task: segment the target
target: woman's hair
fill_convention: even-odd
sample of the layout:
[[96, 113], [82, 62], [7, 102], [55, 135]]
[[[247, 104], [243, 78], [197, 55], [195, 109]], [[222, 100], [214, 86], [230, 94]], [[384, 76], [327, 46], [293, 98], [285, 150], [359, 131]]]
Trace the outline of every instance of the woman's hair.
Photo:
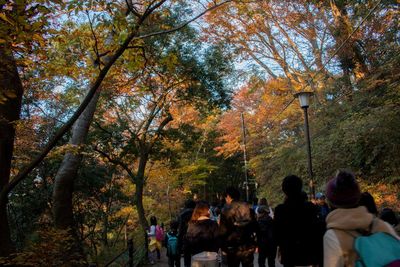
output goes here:
[[151, 216], [150, 219], [150, 225], [157, 225], [157, 218], [155, 216]]
[[201, 216], [205, 216], [209, 217], [210, 214], [209, 213], [210, 206], [209, 206], [208, 202], [204, 201], [198, 201], [196, 205], [193, 212], [191, 219], [191, 221], [197, 221]]
[[384, 221], [388, 222], [390, 225], [395, 226], [399, 223], [399, 222], [394, 211], [392, 209], [388, 208], [384, 208], [381, 213], [380, 218]]
[[365, 206], [367, 208], [368, 212], [377, 216], [378, 212], [376, 204], [374, 199], [372, 195], [368, 192], [363, 192], [361, 195], [359, 202], [360, 207], [361, 206]]
[[232, 186], [230, 186], [226, 188], [224, 193], [224, 197], [230, 196], [233, 200], [238, 201], [240, 198], [240, 193], [238, 189]]

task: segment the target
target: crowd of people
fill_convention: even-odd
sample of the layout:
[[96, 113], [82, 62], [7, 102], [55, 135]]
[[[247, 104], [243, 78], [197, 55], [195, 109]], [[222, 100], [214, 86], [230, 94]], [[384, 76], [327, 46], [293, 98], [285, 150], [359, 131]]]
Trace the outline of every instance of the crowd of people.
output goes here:
[[[171, 222], [168, 233], [162, 233], [163, 240], [157, 237], [161, 231], [154, 216], [150, 218], [151, 226], [148, 233], [150, 238], [149, 246], [151, 262], [156, 262], [162, 243], [167, 249], [169, 267], [180, 267], [182, 254], [184, 258], [184, 267], [216, 266], [243, 267], [253, 266], [254, 254], [258, 252], [258, 264], [262, 267], [274, 267], [277, 258], [284, 267], [301, 266], [318, 266], [333, 267], [356, 266], [361, 257], [353, 245], [359, 235], [378, 233], [386, 233], [394, 240], [396, 247], [400, 242], [399, 233], [400, 227], [396, 214], [389, 208], [385, 208], [379, 213], [372, 196], [366, 192], [362, 193], [353, 173], [346, 171], [338, 171], [336, 175], [328, 182], [324, 193], [317, 193], [311, 202], [303, 189], [303, 182], [297, 175], [289, 175], [282, 180], [282, 189], [286, 199], [274, 209], [268, 205], [267, 199], [263, 198], [252, 204], [240, 200], [240, 192], [234, 187], [227, 187], [224, 194], [224, 203], [188, 200], [178, 219]], [[400, 264], [400, 258], [391, 259], [391, 264]]]

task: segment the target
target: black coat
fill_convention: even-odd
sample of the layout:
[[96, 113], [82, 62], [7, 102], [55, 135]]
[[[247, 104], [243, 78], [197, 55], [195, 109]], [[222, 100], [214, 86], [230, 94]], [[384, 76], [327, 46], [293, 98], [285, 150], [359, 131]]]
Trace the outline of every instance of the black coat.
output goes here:
[[269, 215], [267, 215], [258, 219], [257, 223], [258, 223], [257, 241], [257, 245], [259, 249], [259, 251], [262, 251], [268, 255], [276, 255], [276, 244], [274, 231], [273, 220]]
[[221, 213], [220, 222], [220, 231], [222, 239], [222, 249], [225, 251], [234, 250], [240, 247], [245, 248], [254, 249], [256, 245], [255, 237], [257, 229], [257, 223], [254, 214], [252, 214], [250, 207], [247, 203], [243, 202], [234, 201], [230, 205], [226, 205], [223, 209]]
[[178, 242], [180, 249], [182, 248], [183, 240], [188, 228], [188, 224], [191, 218], [193, 211], [194, 210], [190, 208], [186, 208], [180, 213], [179, 218], [178, 238]]
[[318, 218], [318, 208], [310, 202], [306, 201], [300, 197], [296, 199], [287, 199], [284, 203], [277, 206], [275, 210], [274, 225], [276, 240], [280, 250], [282, 263], [290, 265], [308, 265], [320, 263], [322, 258], [323, 244], [323, 225]]
[[184, 250], [189, 252], [193, 255], [205, 251], [218, 252], [220, 245], [220, 241], [218, 229], [218, 225], [215, 221], [208, 219], [202, 220], [192, 222], [189, 222], [187, 232], [184, 241]]

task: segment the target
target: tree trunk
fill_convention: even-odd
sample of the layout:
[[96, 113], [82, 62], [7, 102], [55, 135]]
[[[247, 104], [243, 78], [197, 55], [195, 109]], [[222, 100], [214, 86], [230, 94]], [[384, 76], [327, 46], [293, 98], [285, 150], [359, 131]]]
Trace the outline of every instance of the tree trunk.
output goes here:
[[67, 152], [56, 175], [53, 192], [53, 213], [55, 226], [60, 229], [73, 228], [73, 206], [72, 199], [74, 183], [82, 157], [79, 146], [83, 145], [87, 136], [90, 124], [93, 118], [100, 92], [98, 89], [96, 93], [86, 108], [74, 125], [72, 129], [72, 136], [68, 144], [78, 147], [79, 152]]
[[[16, 64], [11, 50], [4, 44], [0, 46], [0, 57], [2, 61], [0, 64], [0, 191], [9, 183], [12, 155], [13, 153], [15, 134], [15, 122], [19, 120], [23, 91], [23, 87], [19, 77]], [[13, 246], [11, 240], [7, 214], [7, 199], [1, 200], [0, 210], [0, 256], [8, 256], [13, 250]]]
[[144, 182], [146, 165], [148, 160], [148, 152], [145, 152], [140, 154], [139, 163], [139, 165], [135, 181], [136, 188], [135, 193], [135, 204], [137, 209], [139, 220], [139, 222], [142, 227], [144, 231], [146, 231], [149, 225], [146, 219], [145, 211], [143, 205], [143, 196]]

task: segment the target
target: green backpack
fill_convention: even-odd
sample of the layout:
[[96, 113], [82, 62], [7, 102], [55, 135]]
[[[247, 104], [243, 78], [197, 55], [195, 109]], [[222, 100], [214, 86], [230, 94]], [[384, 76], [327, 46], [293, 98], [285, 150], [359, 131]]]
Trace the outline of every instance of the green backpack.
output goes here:
[[356, 267], [373, 267], [394, 266], [398, 266], [400, 258], [400, 241], [391, 235], [383, 232], [379, 232], [365, 236], [362, 235], [355, 238], [354, 244], [354, 248], [358, 254], [359, 258], [356, 262]]
[[175, 256], [179, 255], [178, 244], [178, 240], [177, 236], [173, 234], [167, 233], [167, 255], [170, 256]]

